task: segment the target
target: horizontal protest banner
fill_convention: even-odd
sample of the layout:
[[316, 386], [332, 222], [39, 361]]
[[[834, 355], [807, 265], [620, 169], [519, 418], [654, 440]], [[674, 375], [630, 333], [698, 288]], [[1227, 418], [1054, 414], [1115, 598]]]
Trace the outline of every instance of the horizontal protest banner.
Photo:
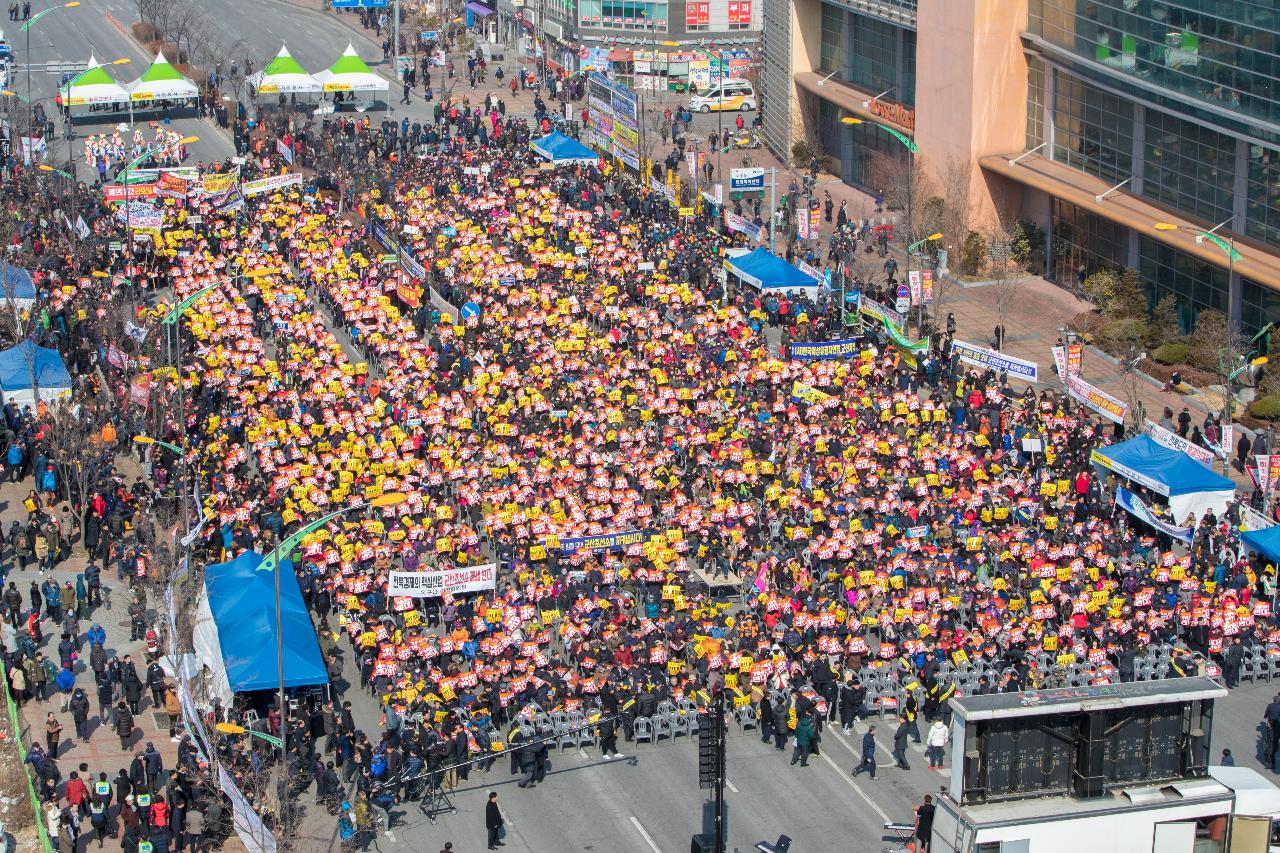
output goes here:
[[303, 176], [299, 174], [286, 174], [273, 176], [253, 181], [245, 182], [242, 186], [242, 194], [247, 197], [280, 189], [303, 182]]
[[1104, 417], [1116, 423], [1123, 423], [1128, 413], [1129, 407], [1127, 403], [1123, 402], [1076, 376], [1070, 376], [1067, 385], [1069, 395]]
[[790, 358], [797, 360], [820, 360], [853, 357], [858, 355], [862, 347], [857, 339], [845, 339], [833, 341], [804, 343], [792, 342], [789, 347]]
[[952, 344], [952, 352], [958, 355], [961, 361], [976, 366], [1005, 372], [1012, 376], [1031, 382], [1038, 382], [1038, 367], [1036, 363], [1009, 356], [988, 348], [976, 346], [956, 339]]
[[392, 597], [404, 597], [425, 598], [440, 597], [446, 592], [451, 595], [495, 589], [497, 564], [490, 563], [476, 566], [418, 572], [389, 572], [388, 595]]
[[1178, 526], [1158, 518], [1150, 508], [1138, 497], [1124, 487], [1118, 487], [1115, 496], [1115, 503], [1132, 515], [1154, 528], [1184, 543], [1188, 543], [1192, 541], [1193, 528]]
[[582, 551], [589, 551], [593, 553], [598, 553], [623, 550], [632, 545], [640, 544], [648, 540], [651, 534], [649, 530], [632, 530], [623, 532], [583, 537], [564, 538], [559, 540], [559, 551], [563, 554], [572, 554]]
[[1200, 447], [1171, 431], [1148, 419], [1145, 423], [1146, 433], [1157, 443], [1169, 449], [1183, 452], [1202, 464], [1212, 467], [1214, 460], [1214, 456], [1211, 451]]
[[791, 391], [791, 395], [794, 399], [814, 404], [818, 404], [830, 399], [830, 395], [807, 384], [798, 381], [794, 381]]

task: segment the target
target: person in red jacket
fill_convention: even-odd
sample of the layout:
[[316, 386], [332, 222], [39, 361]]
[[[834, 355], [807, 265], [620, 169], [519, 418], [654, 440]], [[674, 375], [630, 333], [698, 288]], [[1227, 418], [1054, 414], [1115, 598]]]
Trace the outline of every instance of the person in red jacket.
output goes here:
[[64, 794], [69, 804], [78, 811], [81, 817], [87, 816], [89, 795], [88, 788], [80, 777], [77, 771], [72, 771], [66, 784]]

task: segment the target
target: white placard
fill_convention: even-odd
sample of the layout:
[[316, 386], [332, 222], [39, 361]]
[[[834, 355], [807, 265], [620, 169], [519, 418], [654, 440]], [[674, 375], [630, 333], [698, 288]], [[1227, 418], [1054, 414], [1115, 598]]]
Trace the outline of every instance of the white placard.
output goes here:
[[497, 563], [490, 563], [477, 566], [419, 572], [389, 572], [388, 591], [389, 597], [401, 597], [424, 598], [440, 597], [446, 592], [452, 595], [496, 589]]

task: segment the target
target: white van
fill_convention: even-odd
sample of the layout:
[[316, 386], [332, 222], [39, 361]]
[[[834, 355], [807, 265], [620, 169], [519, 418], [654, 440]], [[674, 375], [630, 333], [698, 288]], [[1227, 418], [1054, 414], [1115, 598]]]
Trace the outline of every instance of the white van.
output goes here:
[[753, 111], [757, 109], [758, 103], [756, 94], [752, 85], [749, 81], [737, 79], [729, 79], [713, 85], [705, 92], [691, 96], [688, 107], [691, 112], [730, 111]]

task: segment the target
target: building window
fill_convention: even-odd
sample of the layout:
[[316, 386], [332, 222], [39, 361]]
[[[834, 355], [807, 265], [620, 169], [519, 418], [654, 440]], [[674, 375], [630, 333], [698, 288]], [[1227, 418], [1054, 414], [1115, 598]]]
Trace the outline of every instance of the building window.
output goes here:
[[1257, 145], [1250, 145], [1248, 159], [1247, 234], [1272, 246], [1280, 247], [1280, 151]]
[[1271, 122], [1280, 121], [1280, 20], [1274, 3], [1257, 0], [1040, 0], [1032, 5], [1029, 29], [1051, 43], [1133, 78], [1249, 116]]
[[1258, 283], [1249, 279], [1242, 279], [1241, 327], [1248, 335], [1270, 322], [1280, 321], [1280, 291]]
[[1090, 213], [1071, 204], [1055, 198], [1052, 203], [1052, 274], [1058, 283], [1078, 288], [1087, 276], [1104, 269], [1122, 269], [1127, 262], [1129, 232], [1127, 227]]
[[1147, 110], [1146, 117], [1142, 194], [1169, 205], [1191, 216], [1216, 224], [1232, 217], [1236, 142], [1229, 136], [1155, 110]]
[[1040, 145], [1044, 140], [1045, 71], [1044, 63], [1037, 57], [1030, 57], [1028, 64], [1028, 89], [1027, 122], [1025, 149], [1029, 151]]
[[1179, 303], [1179, 318], [1185, 330], [1192, 329], [1199, 311], [1212, 308], [1226, 314], [1228, 302], [1228, 275], [1227, 270], [1143, 235], [1140, 240], [1139, 253], [1139, 274], [1149, 290], [1149, 300], [1153, 304], [1167, 294], [1172, 294]]
[[1105, 179], [1119, 181], [1132, 176], [1132, 140], [1133, 104], [1061, 71], [1055, 71], [1054, 104], [1054, 144], [1053, 159], [1067, 163], [1088, 173]]
[[892, 89], [891, 100], [907, 103], [914, 103], [914, 91], [906, 91], [905, 80], [899, 80], [899, 34], [903, 31], [892, 24], [858, 14], [850, 14], [848, 19], [852, 29], [849, 49], [851, 70], [848, 82], [877, 94]]
[[821, 32], [820, 65], [821, 71], [840, 74], [844, 70], [845, 58], [845, 36], [844, 29], [845, 11], [823, 3], [821, 17]]

